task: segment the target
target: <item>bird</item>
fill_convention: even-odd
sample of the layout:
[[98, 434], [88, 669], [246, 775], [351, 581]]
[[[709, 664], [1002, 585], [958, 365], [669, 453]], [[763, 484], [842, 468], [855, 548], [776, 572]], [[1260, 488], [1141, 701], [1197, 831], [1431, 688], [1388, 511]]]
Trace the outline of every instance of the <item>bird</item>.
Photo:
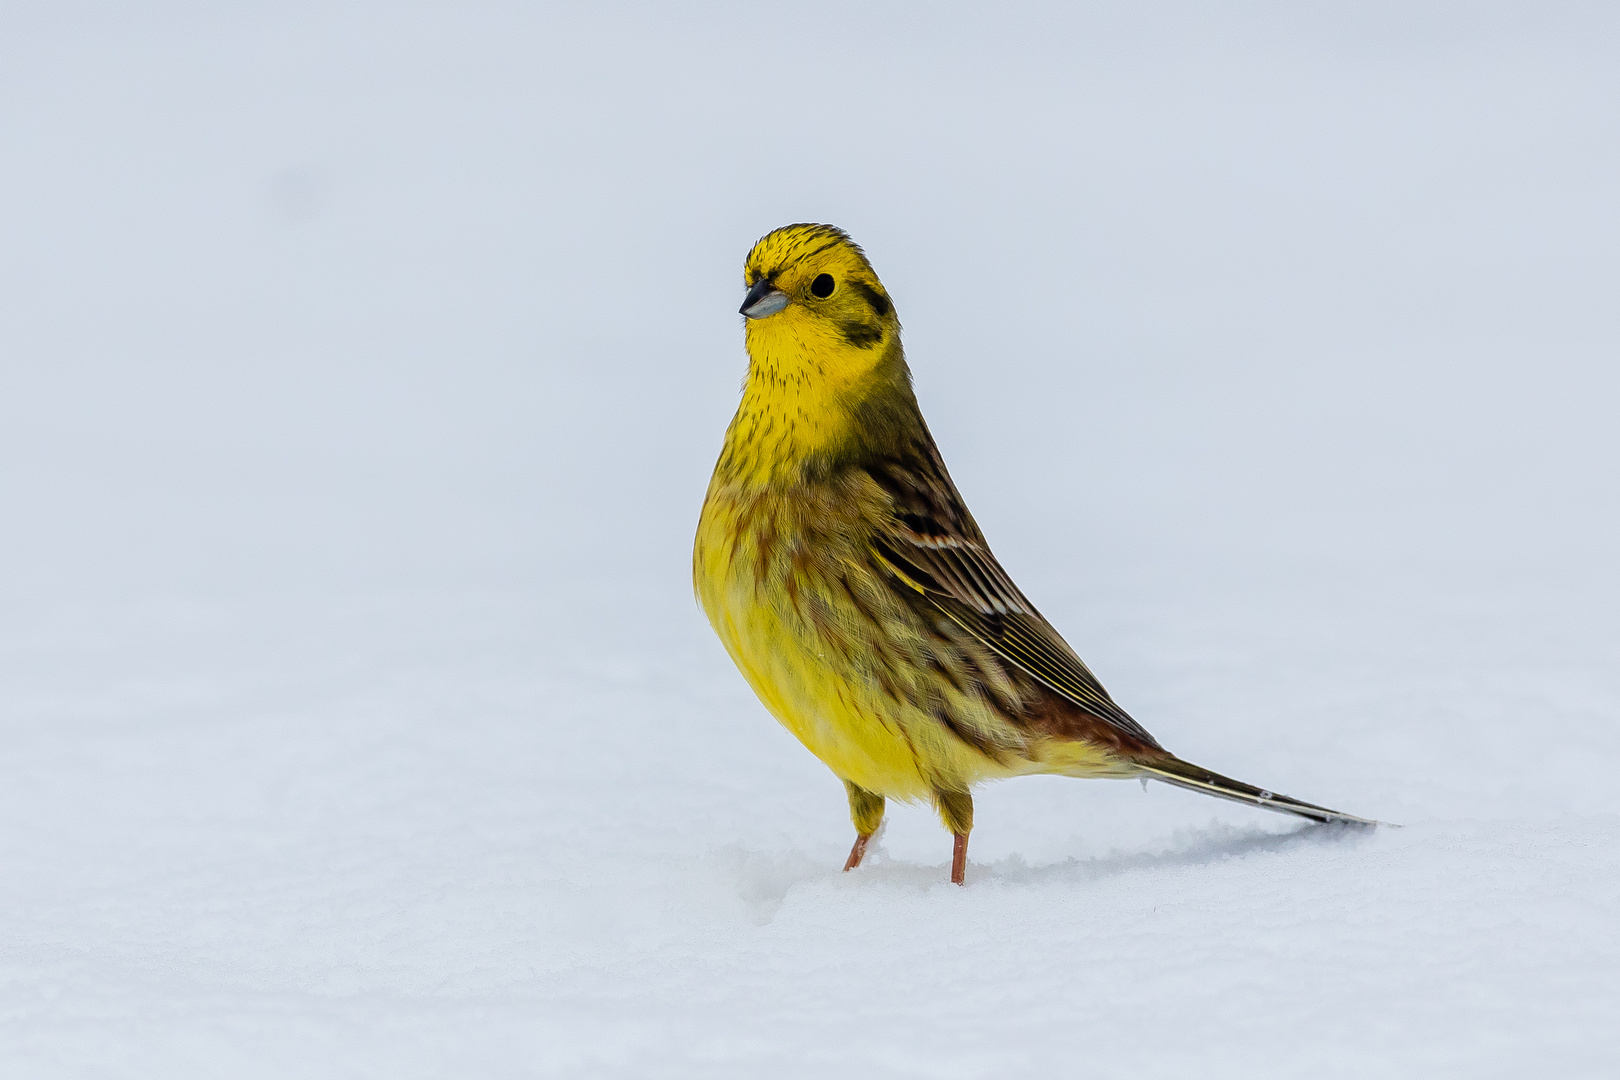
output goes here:
[[963, 885], [976, 784], [1028, 774], [1152, 780], [1321, 823], [1367, 826], [1378, 823], [1244, 783], [1177, 758], [1126, 712], [1002, 568], [951, 478], [916, 400], [895, 306], [861, 247], [835, 225], [800, 223], [777, 228], [756, 241], [744, 263], [746, 379], [706, 493], [694, 544], [694, 586], [699, 605], [733, 661], [767, 710], [844, 783], [856, 838], [843, 869], [859, 867], [890, 801], [931, 803], [953, 838], [950, 882]]

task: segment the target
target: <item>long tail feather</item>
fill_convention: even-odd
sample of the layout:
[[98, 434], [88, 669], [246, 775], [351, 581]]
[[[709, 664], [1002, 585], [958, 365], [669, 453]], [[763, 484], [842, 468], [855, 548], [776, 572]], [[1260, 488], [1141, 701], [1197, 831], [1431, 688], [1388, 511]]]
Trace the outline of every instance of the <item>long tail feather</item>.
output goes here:
[[1144, 772], [1167, 784], [1269, 810], [1297, 815], [1321, 823], [1339, 823], [1374, 827], [1383, 823], [1308, 803], [1237, 781], [1173, 757], [1140, 766]]

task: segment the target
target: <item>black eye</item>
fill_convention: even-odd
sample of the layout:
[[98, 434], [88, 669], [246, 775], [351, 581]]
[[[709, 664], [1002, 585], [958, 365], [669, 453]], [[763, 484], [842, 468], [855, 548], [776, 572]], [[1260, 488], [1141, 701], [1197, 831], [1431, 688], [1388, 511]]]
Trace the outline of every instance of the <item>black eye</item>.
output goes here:
[[810, 291], [815, 297], [824, 299], [832, 295], [835, 287], [835, 281], [831, 275], [823, 273], [817, 276], [810, 285]]

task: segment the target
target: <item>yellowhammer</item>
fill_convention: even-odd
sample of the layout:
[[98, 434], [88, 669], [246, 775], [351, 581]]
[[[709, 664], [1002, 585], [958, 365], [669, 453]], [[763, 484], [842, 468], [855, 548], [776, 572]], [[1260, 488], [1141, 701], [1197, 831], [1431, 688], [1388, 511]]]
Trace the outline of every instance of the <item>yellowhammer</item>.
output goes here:
[[1124, 711], [998, 564], [945, 468], [913, 394], [894, 307], [863, 252], [842, 230], [824, 225], [797, 223], [759, 239], [745, 262], [748, 378], [708, 489], [695, 542], [694, 579], [698, 598], [725, 647], [765, 706], [845, 783], [857, 836], [845, 869], [857, 867], [890, 799], [932, 801], [955, 840], [950, 880], [963, 883], [975, 783], [1036, 772], [1088, 777], [1148, 778], [1321, 822], [1373, 823], [1254, 787], [1181, 761]]

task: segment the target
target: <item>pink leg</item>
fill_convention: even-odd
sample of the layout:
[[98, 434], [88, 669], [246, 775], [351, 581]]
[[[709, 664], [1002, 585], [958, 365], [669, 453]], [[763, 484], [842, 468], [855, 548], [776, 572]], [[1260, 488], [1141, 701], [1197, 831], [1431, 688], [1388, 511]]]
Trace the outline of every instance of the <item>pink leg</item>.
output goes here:
[[960, 886], [965, 884], [965, 874], [967, 851], [968, 833], [954, 833], [953, 856], [951, 874], [951, 882]]
[[859, 866], [865, 854], [868, 843], [871, 839], [872, 833], [858, 834], [847, 860], [843, 870], [847, 872]]

